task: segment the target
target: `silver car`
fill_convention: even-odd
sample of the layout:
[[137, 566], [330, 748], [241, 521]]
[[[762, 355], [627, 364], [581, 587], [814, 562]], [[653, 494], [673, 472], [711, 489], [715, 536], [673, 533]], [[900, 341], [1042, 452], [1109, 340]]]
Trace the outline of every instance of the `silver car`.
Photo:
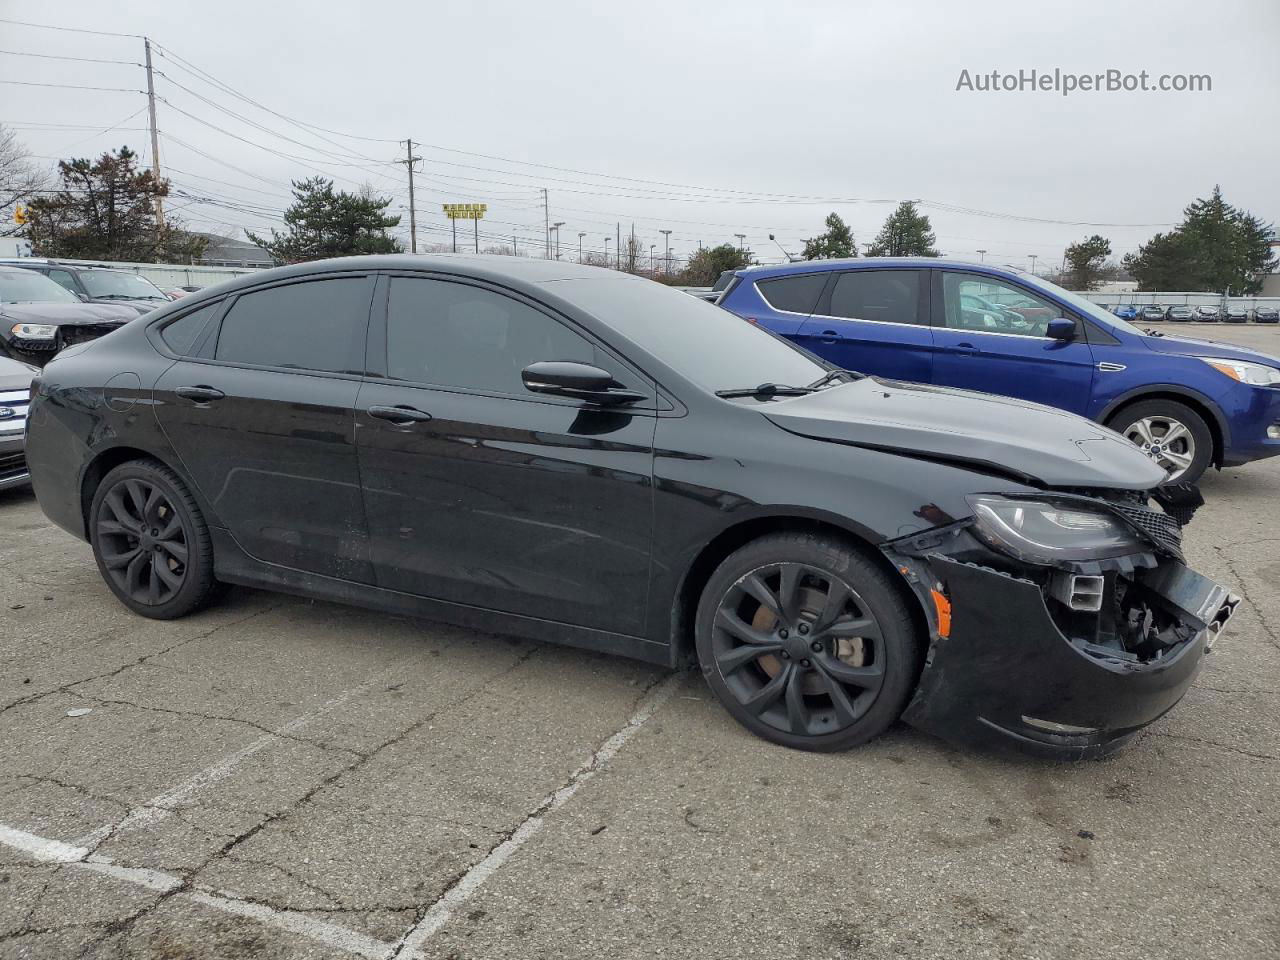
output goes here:
[[39, 372], [37, 368], [28, 364], [5, 357], [0, 357], [0, 491], [28, 483], [29, 477], [25, 457], [25, 428], [31, 382]]

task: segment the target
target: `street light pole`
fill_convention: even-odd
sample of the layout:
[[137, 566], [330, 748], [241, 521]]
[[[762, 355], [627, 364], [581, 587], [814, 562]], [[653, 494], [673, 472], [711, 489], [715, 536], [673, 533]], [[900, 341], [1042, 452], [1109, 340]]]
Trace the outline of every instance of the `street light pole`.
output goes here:
[[656, 269], [656, 258], [655, 256], [656, 244], [650, 244], [650, 269], [653, 273]]
[[578, 232], [579, 244], [579, 264], [583, 263], [583, 239], [587, 234], [584, 232]]
[[988, 252], [984, 249], [979, 249], [975, 252], [978, 252], [980, 256], [980, 263], [985, 262], [985, 253]]
[[664, 271], [668, 276], [670, 273], [670, 253], [669, 238], [672, 231], [669, 229], [663, 229], [658, 231], [664, 235]]
[[743, 248], [746, 235], [741, 233], [738, 233], [734, 235], [739, 241], [739, 250], [741, 251]]
[[604, 249], [605, 265], [609, 266], [611, 262], [609, 259], [609, 250], [608, 245], [613, 238], [606, 235], [604, 239]]
[[1035, 262], [1038, 256], [1033, 254], [1032, 255], [1028, 255], [1031, 263], [1031, 272], [1034, 277], [1036, 275], [1035, 266]]
[[560, 260], [559, 239], [559, 228], [566, 223], [562, 221], [553, 223], [553, 229], [555, 232], [555, 259]]

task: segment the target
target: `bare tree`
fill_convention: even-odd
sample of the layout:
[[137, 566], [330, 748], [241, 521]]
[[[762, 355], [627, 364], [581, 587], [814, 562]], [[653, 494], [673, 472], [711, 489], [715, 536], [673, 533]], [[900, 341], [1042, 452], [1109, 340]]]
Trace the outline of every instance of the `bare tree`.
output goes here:
[[50, 180], [48, 172], [32, 162], [29, 153], [13, 131], [0, 124], [0, 236], [11, 236], [23, 230], [23, 226], [14, 222], [14, 208], [29, 201], [37, 192], [45, 188]]

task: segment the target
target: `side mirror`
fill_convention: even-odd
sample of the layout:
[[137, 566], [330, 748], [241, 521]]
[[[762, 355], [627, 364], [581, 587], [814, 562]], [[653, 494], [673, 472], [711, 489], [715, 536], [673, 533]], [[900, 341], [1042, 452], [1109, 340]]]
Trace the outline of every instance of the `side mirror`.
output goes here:
[[77, 291], [73, 291], [74, 295], [82, 302], [89, 302], [89, 298], [87, 294]]
[[572, 361], [541, 361], [528, 365], [522, 372], [522, 379], [526, 389], [536, 393], [566, 397], [602, 405], [616, 405], [632, 403], [647, 399], [645, 394], [622, 388], [607, 371], [591, 365]]
[[1074, 340], [1076, 332], [1076, 324], [1074, 320], [1060, 317], [1048, 321], [1045, 336], [1056, 341], [1065, 342]]

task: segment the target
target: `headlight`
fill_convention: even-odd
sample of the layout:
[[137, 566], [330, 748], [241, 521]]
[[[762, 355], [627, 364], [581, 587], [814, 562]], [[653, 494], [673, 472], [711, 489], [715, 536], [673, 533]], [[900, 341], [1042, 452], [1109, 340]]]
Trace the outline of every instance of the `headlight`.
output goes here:
[[44, 340], [53, 339], [56, 335], [57, 329], [55, 325], [48, 324], [16, 323], [11, 328], [12, 335], [18, 338]]
[[1079, 506], [1036, 500], [1015, 500], [995, 496], [975, 495], [967, 498], [977, 521], [975, 532], [988, 546], [1030, 564], [1048, 565], [1063, 561], [1083, 561], [1121, 556], [1151, 549], [1130, 528], [1112, 514]]
[[1256, 363], [1228, 359], [1207, 357], [1198, 357], [1203, 361], [1234, 380], [1251, 385], [1262, 386], [1280, 386], [1280, 369]]

